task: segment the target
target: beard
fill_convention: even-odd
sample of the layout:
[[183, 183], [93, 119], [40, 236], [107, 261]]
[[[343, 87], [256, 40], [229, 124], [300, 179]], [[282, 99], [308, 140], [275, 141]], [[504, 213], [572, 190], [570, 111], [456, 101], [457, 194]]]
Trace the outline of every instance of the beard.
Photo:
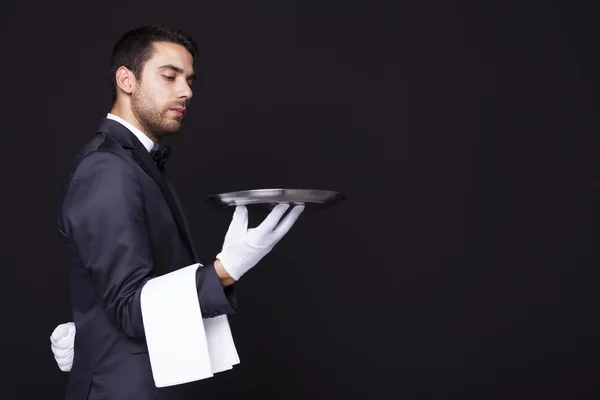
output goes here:
[[181, 129], [183, 121], [183, 117], [172, 117], [168, 115], [169, 109], [177, 107], [185, 107], [186, 103], [174, 103], [161, 107], [156, 101], [154, 96], [142, 90], [133, 93], [131, 103], [132, 113], [140, 124], [144, 132], [157, 138], [173, 135], [177, 134]]

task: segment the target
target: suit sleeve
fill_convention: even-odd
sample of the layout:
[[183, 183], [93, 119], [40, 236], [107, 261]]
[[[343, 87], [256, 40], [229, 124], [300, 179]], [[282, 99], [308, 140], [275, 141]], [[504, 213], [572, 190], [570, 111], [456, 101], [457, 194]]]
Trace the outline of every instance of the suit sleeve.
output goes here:
[[[84, 266], [90, 275], [103, 302], [106, 311], [120, 330], [132, 337], [144, 337], [144, 332], [140, 300], [141, 291], [145, 283], [156, 276], [153, 271], [153, 264], [144, 213], [144, 202], [141, 185], [131, 166], [118, 155], [107, 152], [94, 152], [82, 159], [74, 174], [64, 203], [63, 214], [68, 232], [76, 246]], [[222, 313], [218, 304], [226, 302], [228, 297], [221, 286], [219, 294], [207, 266], [201, 268], [203, 272], [197, 275], [199, 301], [212, 305], [211, 296], [217, 296], [217, 306], [207, 307], [211, 313]], [[222, 311], [231, 312], [231, 307], [225, 307]], [[212, 266], [214, 277], [218, 280]]]
[[209, 318], [224, 314], [234, 314], [237, 308], [237, 303], [233, 284], [224, 288], [220, 282], [213, 263], [198, 268], [196, 275], [196, 281], [200, 306], [204, 318]]

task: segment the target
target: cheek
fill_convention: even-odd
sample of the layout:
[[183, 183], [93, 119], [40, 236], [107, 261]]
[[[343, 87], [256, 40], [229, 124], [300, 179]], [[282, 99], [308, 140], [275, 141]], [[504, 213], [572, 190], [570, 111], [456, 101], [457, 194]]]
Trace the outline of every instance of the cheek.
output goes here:
[[173, 89], [172, 87], [172, 83], [171, 83], [167, 81], [159, 81], [155, 82], [151, 89], [154, 96], [157, 100], [164, 100], [168, 98]]
[[161, 109], [166, 107], [169, 101], [169, 98], [168, 91], [163, 88], [156, 88], [151, 94], [152, 103], [153, 103], [155, 107]]
[[160, 112], [164, 106], [164, 102], [161, 99], [161, 98], [160, 94], [155, 91], [151, 91], [145, 95], [147, 96], [145, 97], [148, 108], [152, 109], [155, 112]]
[[162, 107], [164, 103], [164, 99], [166, 96], [166, 91], [164, 85], [162, 85], [160, 81], [154, 81], [156, 82], [148, 83], [143, 89], [143, 96], [149, 104], [150, 103], [153, 107], [158, 108]]

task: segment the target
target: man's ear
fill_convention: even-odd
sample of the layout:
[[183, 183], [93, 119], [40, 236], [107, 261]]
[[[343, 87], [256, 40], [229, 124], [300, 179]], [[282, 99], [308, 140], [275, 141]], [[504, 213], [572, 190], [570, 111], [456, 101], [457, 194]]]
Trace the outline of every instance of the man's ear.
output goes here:
[[116, 72], [116, 82], [119, 88], [123, 91], [128, 94], [132, 94], [134, 88], [136, 83], [136, 79], [132, 71], [125, 67], [121, 65]]

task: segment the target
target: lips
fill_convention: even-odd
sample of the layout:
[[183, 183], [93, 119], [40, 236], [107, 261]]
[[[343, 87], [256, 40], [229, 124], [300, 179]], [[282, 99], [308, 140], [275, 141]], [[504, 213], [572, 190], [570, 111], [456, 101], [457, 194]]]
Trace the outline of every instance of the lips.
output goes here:
[[174, 112], [176, 115], [180, 116], [184, 116], [186, 109], [184, 108], [171, 108], [170, 110]]

